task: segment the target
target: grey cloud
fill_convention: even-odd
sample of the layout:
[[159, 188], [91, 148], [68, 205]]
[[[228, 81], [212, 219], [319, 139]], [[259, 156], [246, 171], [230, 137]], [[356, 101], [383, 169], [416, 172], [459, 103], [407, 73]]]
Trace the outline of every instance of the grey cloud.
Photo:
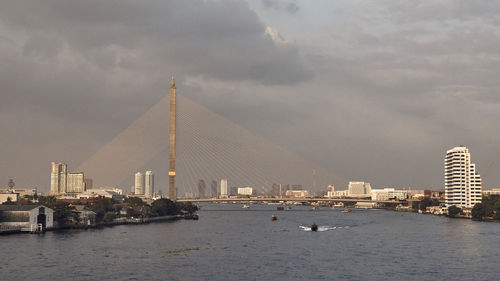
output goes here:
[[295, 1], [290, 1], [270, 0], [262, 0], [262, 3], [264, 7], [280, 11], [285, 11], [291, 14], [293, 14], [297, 13], [300, 9], [300, 8]]

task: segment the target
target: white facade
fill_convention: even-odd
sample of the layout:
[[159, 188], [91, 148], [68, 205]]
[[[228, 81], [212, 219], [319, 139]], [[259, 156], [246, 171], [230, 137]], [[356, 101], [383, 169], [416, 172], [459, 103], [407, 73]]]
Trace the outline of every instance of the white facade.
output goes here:
[[251, 196], [253, 193], [253, 188], [251, 187], [241, 187], [243, 188], [238, 188], [237, 191], [238, 195], [246, 195]]
[[144, 188], [145, 180], [145, 176], [143, 173], [139, 172], [138, 171], [135, 175], [135, 179], [134, 194], [137, 195], [144, 195]]
[[145, 176], [145, 190], [144, 195], [145, 193], [145, 198], [151, 199], [153, 197], [154, 191], [154, 175], [152, 171], [146, 171]]
[[66, 184], [67, 166], [65, 163], [59, 162], [52, 162], [51, 165], [51, 184], [50, 193], [53, 194], [58, 194], [65, 193], [66, 191]]
[[336, 191], [328, 191], [326, 196], [329, 198], [339, 198], [348, 196], [348, 190], [338, 190]]
[[64, 192], [69, 193], [77, 193], [84, 192], [85, 190], [84, 173], [68, 173], [67, 176], [66, 191]]
[[310, 195], [308, 190], [287, 190], [285, 194], [286, 197], [298, 198], [302, 198], [309, 197]]
[[393, 188], [385, 188], [383, 189], [372, 189], [371, 192], [371, 198], [372, 200], [383, 201], [396, 199], [397, 200], [403, 200], [407, 198], [409, 193], [405, 190], [396, 190]]
[[469, 151], [466, 147], [456, 147], [449, 150], [446, 153], [444, 164], [445, 192], [445, 202], [447, 207], [454, 205], [463, 208], [471, 208], [476, 204], [482, 202], [482, 181], [480, 176], [476, 171], [475, 164], [472, 163]]
[[371, 196], [371, 187], [370, 183], [364, 182], [349, 182], [348, 191], [348, 196], [353, 197], [367, 197]]
[[228, 196], [227, 181], [227, 179], [221, 179], [221, 196]]

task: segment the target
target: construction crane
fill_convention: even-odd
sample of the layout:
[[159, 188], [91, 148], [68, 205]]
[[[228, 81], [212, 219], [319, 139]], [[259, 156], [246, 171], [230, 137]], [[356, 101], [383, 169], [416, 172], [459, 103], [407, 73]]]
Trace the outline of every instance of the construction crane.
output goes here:
[[486, 170], [486, 172], [482, 175], [483, 179], [487, 176], [496, 162], [500, 157], [500, 151], [490, 163]]

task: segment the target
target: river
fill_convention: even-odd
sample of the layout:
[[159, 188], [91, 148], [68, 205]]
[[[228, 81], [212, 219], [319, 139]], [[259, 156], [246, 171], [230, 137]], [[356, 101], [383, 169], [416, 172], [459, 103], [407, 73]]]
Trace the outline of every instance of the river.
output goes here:
[[[314, 211], [309, 207], [302, 206], [283, 211], [277, 211], [275, 206], [253, 205], [248, 209], [242, 209], [241, 205], [223, 204], [206, 204], [201, 207], [199, 221], [180, 221], [139, 225], [124, 225], [106, 228], [88, 230], [54, 231], [39, 235], [23, 234], [0, 236], [0, 280], [7, 280], [499, 280], [500, 240], [500, 223], [489, 223], [419, 214], [387, 211], [354, 209], [351, 213], [343, 213], [341, 209], [322, 208]], [[320, 226], [320, 232], [306, 231], [313, 222]], [[278, 217], [278, 221], [270, 221], [273, 214]]]

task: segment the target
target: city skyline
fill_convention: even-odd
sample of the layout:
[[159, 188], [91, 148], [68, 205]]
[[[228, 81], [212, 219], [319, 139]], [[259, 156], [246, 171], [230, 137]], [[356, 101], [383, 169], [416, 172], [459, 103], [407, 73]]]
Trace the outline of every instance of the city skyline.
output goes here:
[[[2, 105], [0, 127], [5, 134], [0, 155], [4, 160], [0, 167], [0, 178], [6, 183], [11, 177], [22, 187], [37, 187], [48, 193], [50, 186], [46, 168], [51, 161], [62, 161], [73, 167], [77, 167], [156, 103], [168, 94], [170, 74], [176, 74], [176, 84], [188, 98], [253, 132], [347, 179], [368, 181], [375, 187], [393, 186], [444, 187], [442, 176], [442, 159], [447, 148], [464, 144], [473, 151], [477, 170], [482, 173], [500, 149], [497, 130], [500, 121], [495, 61], [498, 57], [497, 44], [499, 38], [495, 17], [500, 8], [496, 3], [471, 3], [455, 1], [418, 5], [410, 2], [388, 1], [375, 7], [362, 1], [343, 1], [312, 3], [305, 1], [194, 1], [189, 5], [181, 1], [132, 3], [123, 3], [119, 14], [111, 4], [103, 3], [97, 16], [89, 3], [68, 4], [63, 10], [57, 3], [27, 2], [3, 4], [0, 13], [0, 34], [4, 39], [0, 46], [0, 61], [9, 66], [2, 69], [1, 81]], [[483, 179], [485, 188], [499, 187], [500, 181], [499, 164]], [[197, 24], [187, 20], [194, 11], [202, 11]], [[174, 10], [180, 17], [165, 16]], [[228, 8], [233, 12], [231, 17], [225, 17]]]

